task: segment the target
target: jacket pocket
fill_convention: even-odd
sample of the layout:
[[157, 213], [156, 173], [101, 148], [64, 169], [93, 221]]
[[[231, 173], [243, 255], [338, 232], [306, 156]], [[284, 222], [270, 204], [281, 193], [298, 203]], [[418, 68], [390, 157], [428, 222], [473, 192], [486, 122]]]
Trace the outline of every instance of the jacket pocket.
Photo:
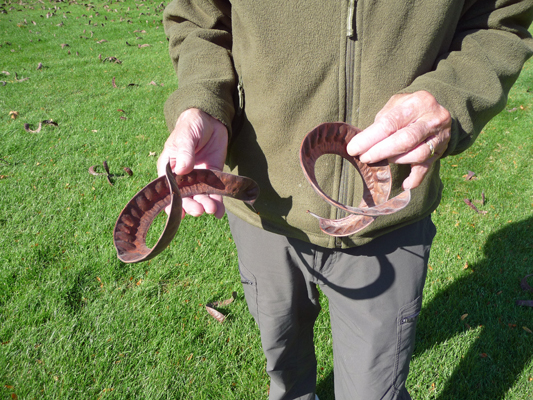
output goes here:
[[399, 310], [397, 318], [397, 341], [395, 367], [394, 378], [394, 386], [396, 390], [400, 391], [405, 384], [409, 370], [409, 364], [414, 348], [416, 328], [416, 323], [421, 310], [422, 300], [422, 296], [420, 296], [403, 307]]

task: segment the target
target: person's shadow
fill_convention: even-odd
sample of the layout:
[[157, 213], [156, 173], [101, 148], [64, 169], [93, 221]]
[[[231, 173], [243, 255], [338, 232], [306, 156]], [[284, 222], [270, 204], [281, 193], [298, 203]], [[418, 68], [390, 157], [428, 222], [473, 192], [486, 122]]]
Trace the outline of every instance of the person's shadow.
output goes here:
[[[510, 224], [489, 236], [483, 248], [484, 258], [464, 271], [464, 276], [454, 281], [444, 290], [436, 295], [429, 303], [424, 305], [418, 321], [416, 341], [411, 371], [415, 368], [417, 358], [429, 350], [439, 349], [448, 362], [452, 354], [458, 359], [449, 378], [438, 376], [442, 366], [437, 355], [424, 369], [434, 369], [435, 382], [415, 385], [408, 380], [407, 387], [413, 399], [428, 398], [439, 400], [493, 400], [502, 399], [531, 361], [533, 354], [533, 334], [526, 331], [523, 327], [533, 330], [533, 308], [516, 305], [516, 300], [533, 300], [533, 294], [523, 291], [519, 285], [524, 276], [533, 272], [533, 217], [523, 221]], [[333, 399], [333, 372], [319, 380], [317, 391], [322, 400]], [[432, 280], [431, 272], [426, 280], [426, 291]]]
[[[443, 291], [437, 294], [422, 310], [418, 324], [414, 358], [433, 348], [441, 347], [448, 360], [451, 353], [457, 356], [457, 363], [450, 377], [440, 383], [436, 382], [434, 399], [451, 400], [502, 399], [531, 360], [533, 353], [533, 335], [523, 328], [533, 329], [533, 309], [516, 305], [516, 300], [533, 298], [533, 294], [523, 291], [520, 286], [522, 278], [533, 271], [533, 217], [516, 223], [512, 223], [490, 235], [483, 248], [484, 257], [480, 262], [468, 266], [463, 277], [455, 280]], [[417, 391], [432, 391], [431, 382], [426, 387], [410, 388], [414, 399]], [[466, 349], [456, 343], [471, 342], [473, 337], [475, 342]], [[427, 367], [437, 371], [442, 367], [435, 358], [435, 364]], [[426, 289], [432, 279], [430, 272], [426, 282]]]

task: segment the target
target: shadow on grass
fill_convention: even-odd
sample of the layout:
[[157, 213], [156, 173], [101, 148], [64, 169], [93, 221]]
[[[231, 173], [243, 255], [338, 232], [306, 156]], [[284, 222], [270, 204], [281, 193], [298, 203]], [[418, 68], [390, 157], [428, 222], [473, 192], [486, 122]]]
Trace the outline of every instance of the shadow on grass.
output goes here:
[[[423, 308], [417, 328], [417, 339], [414, 358], [429, 350], [440, 346], [449, 360], [451, 354], [457, 354], [457, 362], [451, 375], [441, 387], [437, 386], [435, 396], [436, 400], [479, 399], [502, 399], [531, 361], [533, 353], [533, 335], [524, 330], [523, 326], [533, 329], [532, 308], [516, 306], [516, 300], [532, 298], [531, 294], [520, 289], [520, 281], [527, 273], [533, 273], [533, 236], [531, 232], [533, 217], [522, 221], [513, 223], [490, 235], [484, 246], [484, 257], [479, 263], [470, 266], [463, 277], [457, 279]], [[453, 338], [454, 344], [461, 334], [470, 344], [466, 353], [455, 345], [446, 343]], [[426, 367], [439, 369], [438, 363]], [[464, 313], [469, 315], [462, 320]]]
[[[457, 354], [457, 361], [451, 375], [431, 398], [438, 400], [471, 400], [502, 399], [531, 361], [533, 354], [533, 335], [523, 330], [523, 325], [533, 329], [532, 309], [515, 305], [516, 300], [533, 298], [531, 294], [521, 290], [520, 281], [527, 273], [533, 273], [533, 236], [531, 232], [533, 217], [523, 221], [511, 224], [490, 235], [484, 247], [484, 257], [479, 263], [470, 266], [463, 277], [457, 279], [423, 308], [418, 324], [414, 358], [421, 356], [424, 352], [432, 350], [437, 355], [430, 359], [427, 368], [441, 368], [439, 354], [446, 353], [443, 357], [450, 361], [453, 353]], [[318, 382], [317, 392], [322, 400], [334, 400], [334, 375], [332, 370]], [[473, 340], [469, 335], [478, 333], [464, 355], [448, 341], [465, 334], [469, 343]], [[413, 399], [420, 398], [415, 389], [410, 389]], [[431, 381], [428, 386], [417, 390], [430, 390]], [[463, 314], [469, 315], [461, 320]]]

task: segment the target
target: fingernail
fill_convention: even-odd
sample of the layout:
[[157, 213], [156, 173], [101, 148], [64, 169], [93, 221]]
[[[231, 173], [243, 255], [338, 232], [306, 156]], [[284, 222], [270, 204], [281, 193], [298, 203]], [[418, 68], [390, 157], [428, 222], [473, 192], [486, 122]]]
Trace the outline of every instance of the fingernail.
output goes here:
[[360, 162], [367, 164], [371, 163], [372, 161], [372, 159], [366, 154], [364, 154], [359, 157]]
[[353, 156], [358, 156], [361, 152], [361, 151], [360, 147], [356, 144], [350, 144], [347, 148], [348, 153]]

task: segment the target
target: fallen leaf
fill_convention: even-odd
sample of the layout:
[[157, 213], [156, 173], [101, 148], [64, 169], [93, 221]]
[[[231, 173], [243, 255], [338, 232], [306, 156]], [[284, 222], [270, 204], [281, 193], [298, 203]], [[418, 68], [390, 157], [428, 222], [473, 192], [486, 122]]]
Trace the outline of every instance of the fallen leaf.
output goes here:
[[506, 110], [511, 113], [512, 112], [516, 111], [518, 109], [515, 107], [509, 110]]
[[518, 325], [514, 324], [509, 323], [508, 326], [511, 328], [516, 328], [517, 326]]
[[18, 398], [18, 397], [14, 392], [13, 394], [12, 392], [11, 397], [13, 400], [17, 400]]
[[464, 320], [467, 316], [468, 318], [468, 314], [464, 314], [461, 316], [461, 320]]
[[1, 71], [1, 73], [7, 76], [8, 76], [11, 74], [7, 71]]
[[533, 331], [531, 331], [528, 327], [524, 326], [523, 327], [523, 328], [526, 332], [531, 333], [533, 333]]
[[140, 44], [139, 43], [138, 48], [143, 48], [152, 46], [149, 44]]
[[19, 115], [20, 114], [16, 111], [11, 111], [10, 110], [9, 115], [11, 118], [12, 119], [16, 119]]
[[112, 84], [113, 88], [117, 88], [117, 86], [115, 82], [115, 77], [113, 77], [112, 80]]
[[155, 156], [156, 154], [156, 152], [149, 152], [149, 156]]
[[68, 44], [64, 43], [60, 45], [62, 49], [63, 48], [67, 47], [70, 45]]
[[480, 356], [483, 358], [485, 358], [489, 356], [485, 353], [481, 353]]
[[469, 265], [468, 262], [465, 262], [464, 267], [463, 265], [463, 269], [468, 269]]
[[37, 71], [38, 70], [42, 69], [43, 65], [40, 61], [37, 67]]
[[102, 43], [109, 42], [107, 40], [103, 39], [101, 40], [96, 42], [97, 44], [101, 44]]

